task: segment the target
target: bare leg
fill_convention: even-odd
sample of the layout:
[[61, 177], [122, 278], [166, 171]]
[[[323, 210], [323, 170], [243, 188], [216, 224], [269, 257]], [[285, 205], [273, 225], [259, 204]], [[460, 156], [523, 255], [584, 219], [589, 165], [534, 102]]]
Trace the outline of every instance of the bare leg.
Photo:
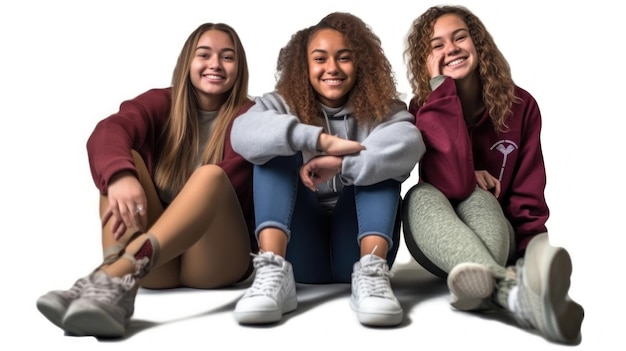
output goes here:
[[261, 231], [258, 236], [260, 249], [264, 251], [269, 251], [274, 253], [282, 257], [286, 257], [287, 240], [287, 236], [282, 230], [275, 228], [269, 227], [262, 230]]
[[369, 235], [362, 238], [360, 244], [360, 252], [361, 256], [374, 253], [377, 256], [386, 259], [388, 250], [388, 244], [387, 240], [383, 237], [378, 235]]
[[[241, 279], [248, 269], [250, 260], [250, 246], [246, 223], [235, 192], [228, 178], [220, 167], [212, 165], [205, 165], [196, 170], [174, 200], [150, 228], [148, 232], [152, 234], [158, 243], [159, 253], [156, 262], [151, 262], [152, 268], [150, 274], [141, 279], [141, 285], [148, 288], [169, 288], [183, 286], [198, 288], [213, 288], [232, 284]], [[112, 276], [121, 276], [135, 270], [132, 261], [121, 259], [103, 269]], [[125, 252], [133, 256], [142, 249], [149, 238], [145, 234], [133, 239], [127, 246]]]

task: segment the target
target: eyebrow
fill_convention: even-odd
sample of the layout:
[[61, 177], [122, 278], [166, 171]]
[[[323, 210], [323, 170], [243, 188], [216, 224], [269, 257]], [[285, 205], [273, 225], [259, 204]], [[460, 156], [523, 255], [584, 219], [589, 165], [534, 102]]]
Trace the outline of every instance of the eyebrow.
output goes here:
[[[460, 28], [452, 32], [452, 37], [460, 32], [464, 31], [469, 33], [469, 29], [465, 28]], [[441, 37], [435, 37], [430, 40], [430, 42], [432, 42], [437, 40], [441, 40]]]
[[[207, 50], [211, 50], [213, 49], [209, 46], [199, 46], [194, 50], [200, 50], [204, 49]], [[223, 52], [228, 51], [235, 52], [235, 50], [231, 48], [225, 48], [221, 51]]]
[[[320, 49], [313, 49], [310, 53], [310, 54], [319, 53], [328, 54], [328, 51]], [[350, 49], [345, 48], [347, 49], [344, 49], [338, 50], [338, 53], [341, 54], [348, 52], [348, 53], [352, 53], [354, 51]]]

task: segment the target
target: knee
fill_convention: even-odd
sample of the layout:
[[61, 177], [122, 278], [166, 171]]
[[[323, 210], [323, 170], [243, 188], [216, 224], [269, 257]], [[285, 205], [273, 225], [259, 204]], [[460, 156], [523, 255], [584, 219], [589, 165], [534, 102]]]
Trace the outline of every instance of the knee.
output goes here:
[[229, 178], [225, 172], [222, 168], [216, 165], [210, 164], [209, 164], [198, 167], [191, 176], [201, 178], [205, 182], [209, 182], [212, 184], [220, 184], [223, 182], [229, 182]]
[[406, 194], [402, 202], [403, 202], [404, 211], [415, 212], [419, 208], [423, 207], [426, 205], [431, 206], [434, 204], [450, 203], [444, 194], [431, 184], [422, 182], [412, 187]]

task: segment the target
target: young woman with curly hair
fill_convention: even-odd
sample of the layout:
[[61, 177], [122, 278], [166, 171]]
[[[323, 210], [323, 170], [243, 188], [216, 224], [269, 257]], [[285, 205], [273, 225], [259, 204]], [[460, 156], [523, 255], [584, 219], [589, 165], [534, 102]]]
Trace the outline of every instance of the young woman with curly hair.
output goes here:
[[380, 40], [362, 20], [348, 13], [330, 13], [316, 25], [297, 32], [280, 52], [277, 66], [278, 80], [274, 91], [256, 99], [256, 105], [233, 124], [232, 136], [233, 148], [254, 164], [254, 196], [257, 238], [262, 252], [253, 259], [256, 270], [254, 282], [237, 304], [234, 315], [238, 322], [245, 324], [271, 323], [281, 320], [283, 314], [297, 309], [295, 283], [352, 283], [351, 305], [363, 325], [397, 325], [402, 321], [403, 311], [391, 289], [389, 267], [394, 263], [399, 241], [399, 211], [401, 183], [407, 178], [424, 151], [421, 136], [405, 104], [399, 100], [392, 69], [382, 50]]
[[252, 164], [233, 151], [230, 142], [230, 131], [233, 121], [254, 104], [248, 95], [248, 71], [246, 55], [238, 35], [228, 24], [207, 23], [201, 25], [189, 35], [181, 50], [173, 75], [171, 87], [152, 89], [121, 104], [119, 111], [99, 122], [87, 142], [87, 149], [94, 182], [100, 192], [100, 205], [104, 262], [88, 275], [77, 280], [72, 289], [51, 291], [37, 299], [37, 308], [50, 321], [71, 335], [90, 335], [98, 337], [122, 337], [134, 310], [134, 303], [138, 287], [157, 289], [184, 287], [208, 289], [229, 286], [245, 279], [252, 273], [250, 251], [256, 251], [256, 240], [253, 235]]
[[550, 246], [545, 225], [549, 214], [544, 195], [546, 176], [540, 141], [541, 117], [537, 102], [528, 92], [515, 85], [507, 62], [481, 21], [466, 8], [458, 6], [437, 6], [429, 9], [413, 22], [406, 51], [409, 79], [415, 94], [408, 109], [416, 116], [416, 124], [423, 135], [427, 150], [419, 164], [419, 182], [407, 192], [404, 201], [403, 217], [405, 240], [411, 255], [428, 271], [447, 280], [453, 308], [465, 311], [504, 309], [510, 312], [522, 326], [534, 329], [550, 340], [575, 344], [580, 342], [580, 329], [584, 314], [583, 308], [568, 296], [572, 266], [570, 256], [564, 248]]

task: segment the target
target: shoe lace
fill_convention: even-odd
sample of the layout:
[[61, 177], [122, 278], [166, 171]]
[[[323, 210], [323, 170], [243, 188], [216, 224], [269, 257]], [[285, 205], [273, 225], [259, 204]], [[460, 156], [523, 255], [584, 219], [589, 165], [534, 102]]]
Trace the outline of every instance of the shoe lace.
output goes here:
[[361, 296], [371, 296], [386, 297], [392, 295], [390, 284], [390, 280], [393, 274], [387, 267], [383, 259], [373, 259], [364, 263], [363, 262], [359, 270], [355, 271], [356, 278], [359, 294]]
[[111, 304], [118, 300], [121, 295], [133, 288], [135, 284], [135, 280], [133, 276], [129, 274], [126, 275], [121, 278], [115, 277], [110, 278], [106, 273], [98, 273], [94, 278], [92, 283], [85, 290], [82, 297], [99, 301], [104, 303]]
[[528, 296], [526, 296], [526, 292], [523, 288], [524, 277], [523, 272], [524, 259], [520, 258], [516, 263], [515, 270], [517, 274], [517, 282], [518, 287], [517, 298], [515, 302], [515, 312], [514, 314], [520, 325], [525, 328], [533, 328], [534, 322], [533, 323], [532, 305], [530, 300]]
[[251, 254], [254, 258], [253, 263], [256, 270], [256, 274], [252, 286], [247, 291], [246, 296], [273, 295], [280, 290], [284, 276], [283, 263], [279, 261], [277, 256], [270, 252], [265, 252], [261, 254]]
[[77, 280], [73, 286], [68, 290], [67, 289], [66, 293], [70, 298], [74, 299], [80, 297], [80, 296], [84, 290], [88, 287], [90, 281], [89, 280], [89, 276], [85, 277], [83, 277]]

